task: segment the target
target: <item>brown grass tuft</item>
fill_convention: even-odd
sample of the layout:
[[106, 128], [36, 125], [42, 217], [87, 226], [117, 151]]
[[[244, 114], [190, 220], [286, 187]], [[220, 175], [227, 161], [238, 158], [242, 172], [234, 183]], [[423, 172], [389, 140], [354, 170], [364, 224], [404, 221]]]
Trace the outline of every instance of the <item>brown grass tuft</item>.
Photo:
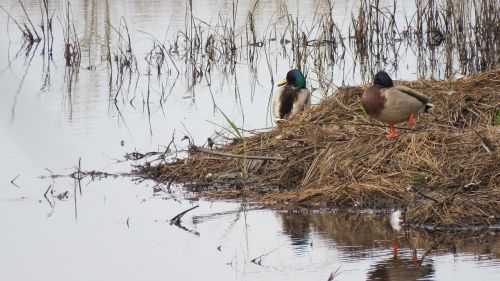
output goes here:
[[155, 166], [139, 167], [137, 172], [160, 182], [180, 181], [196, 191], [209, 191], [202, 194], [227, 198], [246, 198], [272, 203], [311, 204], [323, 206], [357, 208], [382, 208], [405, 207], [407, 221], [414, 224], [461, 225], [484, 225], [500, 223], [500, 163], [499, 159], [500, 135], [500, 126], [494, 126], [495, 113], [500, 110], [500, 69], [451, 81], [427, 81], [397, 82], [411, 87], [431, 97], [434, 108], [430, 113], [419, 116], [415, 129], [407, 130], [407, 124], [399, 124], [400, 136], [389, 142], [385, 137], [388, 130], [386, 126], [368, 119], [359, 105], [359, 98], [363, 91], [361, 87], [341, 87], [320, 104], [306, 109], [303, 114], [268, 132], [263, 132], [247, 138], [245, 146], [237, 141], [216, 149], [217, 152], [239, 155], [277, 157], [286, 160], [250, 160], [210, 154], [195, 147], [190, 148], [190, 157]]

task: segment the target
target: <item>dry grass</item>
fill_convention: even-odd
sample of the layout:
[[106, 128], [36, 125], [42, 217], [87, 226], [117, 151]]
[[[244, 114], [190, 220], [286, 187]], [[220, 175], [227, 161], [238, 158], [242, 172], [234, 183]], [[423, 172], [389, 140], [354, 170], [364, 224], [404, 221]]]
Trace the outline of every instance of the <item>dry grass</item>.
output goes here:
[[391, 141], [386, 140], [387, 127], [368, 119], [359, 105], [359, 98], [363, 91], [363, 87], [344, 87], [339, 89], [319, 105], [308, 108], [303, 114], [279, 127], [247, 138], [245, 144], [234, 142], [218, 148], [217, 152], [240, 155], [281, 157], [286, 160], [257, 160], [233, 158], [205, 153], [194, 147], [190, 149], [190, 156], [186, 159], [179, 159], [159, 165], [139, 167], [138, 173], [161, 182], [169, 182], [173, 180], [188, 184], [193, 191], [204, 191], [204, 195], [217, 196], [228, 198], [244, 198], [272, 203], [311, 204], [323, 206], [357, 208], [383, 208], [402, 207], [406, 209], [406, 219], [411, 224], [464, 225], [484, 225], [500, 223], [500, 167], [499, 163], [500, 127], [494, 125], [495, 114], [500, 108], [500, 68], [488, 72], [452, 81], [430, 81], [398, 82], [418, 90], [430, 96], [435, 107], [430, 114], [420, 115], [414, 130], [406, 130], [406, 124], [400, 124], [400, 136]]

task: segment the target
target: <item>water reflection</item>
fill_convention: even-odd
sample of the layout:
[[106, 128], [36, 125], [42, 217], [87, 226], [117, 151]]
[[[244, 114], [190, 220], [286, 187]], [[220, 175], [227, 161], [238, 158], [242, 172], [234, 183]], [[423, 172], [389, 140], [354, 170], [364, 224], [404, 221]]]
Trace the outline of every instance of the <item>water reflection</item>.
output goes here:
[[[8, 226], [3, 233], [10, 243], [0, 241], [2, 248], [9, 252], [14, 249], [19, 253], [31, 252], [22, 263], [17, 255], [0, 254], [0, 261], [6, 266], [5, 277], [17, 276], [17, 280], [30, 280], [28, 272], [20, 273], [14, 269], [28, 265], [35, 267], [40, 274], [52, 274], [54, 280], [67, 280], [67, 274], [85, 264], [87, 270], [74, 280], [84, 280], [102, 277], [101, 263], [110, 258], [115, 262], [106, 264], [110, 269], [104, 271], [104, 276], [119, 276], [121, 280], [134, 280], [137, 273], [149, 280], [161, 280], [166, 275], [151, 271], [151, 267], [167, 266], [169, 276], [181, 280], [196, 280], [213, 273], [220, 280], [326, 280], [330, 274], [338, 269], [335, 280], [440, 280], [439, 273], [452, 276], [454, 280], [469, 280], [460, 276], [471, 271], [486, 280], [495, 280], [495, 273], [500, 267], [500, 245], [496, 236], [478, 232], [474, 235], [451, 236], [409, 230], [396, 232], [391, 229], [388, 214], [340, 214], [327, 211], [311, 211], [303, 210], [275, 211], [253, 206], [224, 202], [191, 201], [183, 200], [178, 186], [168, 190], [147, 182], [133, 184], [126, 178], [97, 178], [89, 182], [77, 170], [71, 178], [48, 178], [49, 188], [34, 198], [46, 196], [47, 200], [37, 203], [31, 198], [14, 201], [0, 200], [1, 212], [28, 212], [30, 216], [14, 219], [3, 216]], [[43, 253], [47, 253], [53, 263], [66, 268], [63, 272], [55, 271], [53, 267], [37, 266]], [[35, 226], [43, 230], [36, 237], [45, 242], [41, 244], [29, 238]], [[188, 209], [192, 209], [181, 218], [180, 228], [169, 221]], [[136, 274], [118, 270], [123, 264], [128, 267], [133, 265]], [[58, 248], [58, 254], [52, 256], [53, 245], [58, 243], [72, 246]], [[191, 270], [193, 262], [199, 263], [196, 271]], [[68, 263], [66, 257], [71, 254], [73, 263]], [[14, 225], [22, 225], [20, 229], [12, 229]], [[88, 263], [97, 255], [97, 261]], [[21, 192], [30, 192], [25, 188], [21, 188]], [[143, 262], [137, 263], [138, 255]]]
[[300, 212], [290, 211], [292, 212], [280, 213], [281, 222], [284, 235], [285, 234], [289, 237], [296, 253], [300, 254], [304, 254], [310, 245], [311, 244], [310, 237], [310, 225], [309, 216], [305, 215]]
[[434, 276], [434, 272], [435, 270], [432, 264], [425, 264], [417, 267], [411, 259], [407, 259], [399, 257], [394, 257], [392, 258], [387, 258], [387, 259], [377, 263], [371, 267], [367, 275], [367, 280], [432, 280]]
[[326, 212], [314, 212], [303, 210], [292, 210], [278, 213], [283, 231], [288, 237], [296, 255], [302, 255], [314, 250], [314, 242], [320, 239], [328, 242], [328, 247], [339, 250], [342, 254], [342, 259], [347, 263], [362, 260], [370, 260], [371, 264], [367, 272], [367, 280], [429, 280], [435, 278], [435, 266], [433, 259], [438, 255], [450, 254], [457, 257], [474, 253], [478, 260], [500, 258], [500, 243], [495, 237], [486, 233], [442, 234], [436, 234], [408, 229], [398, 231], [391, 229], [389, 215], [383, 214], [342, 214]]

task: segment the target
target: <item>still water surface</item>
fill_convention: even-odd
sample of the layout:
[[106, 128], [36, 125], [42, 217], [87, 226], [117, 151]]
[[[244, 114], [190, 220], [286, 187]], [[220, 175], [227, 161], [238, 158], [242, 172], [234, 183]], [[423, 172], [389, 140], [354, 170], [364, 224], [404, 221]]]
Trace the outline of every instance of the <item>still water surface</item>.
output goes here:
[[[126, 177], [76, 181], [67, 177], [51, 179], [48, 175], [73, 173], [81, 158], [81, 169], [116, 173], [130, 171], [134, 162], [121, 161], [127, 152], [162, 151], [172, 137], [180, 148], [188, 144], [180, 139], [189, 134], [199, 146], [226, 122], [214, 106], [214, 102], [238, 124], [247, 129], [265, 128], [273, 125], [268, 113], [268, 104], [272, 88], [268, 63], [262, 50], [252, 68], [244, 57], [230, 75], [215, 66], [209, 81], [200, 79], [196, 84], [185, 73], [190, 68], [177, 59], [180, 75], [165, 75], [150, 82], [151, 99], [147, 102], [148, 81], [146, 57], [152, 46], [151, 35], [170, 43], [186, 24], [186, 1], [71, 1], [76, 34], [81, 42], [82, 62], [79, 72], [68, 83], [63, 54], [62, 3], [50, 3], [54, 16], [54, 38], [53, 61], [41, 54], [42, 46], [26, 49], [19, 32], [3, 11], [0, 17], [0, 130], [2, 163], [0, 167], [0, 280], [327, 280], [331, 273], [337, 272], [334, 280], [498, 280], [500, 276], [500, 245], [495, 235], [473, 240], [452, 239], [436, 250], [428, 251], [442, 238], [416, 232], [392, 231], [387, 215], [366, 214], [362, 216], [300, 210], [274, 211], [232, 202], [193, 201], [185, 199], [182, 187], [175, 186], [171, 193], [153, 193], [155, 183]], [[112, 51], [116, 51], [117, 34], [108, 23], [118, 29], [122, 16], [127, 22], [139, 71], [122, 90], [115, 104], [114, 97], [118, 87], [114, 79], [110, 89], [109, 76], [115, 75], [105, 59], [109, 39]], [[214, 25], [232, 14], [233, 1], [194, 1], [193, 14], [200, 20]], [[347, 58], [344, 66], [332, 66], [331, 80], [337, 85], [361, 83], [369, 79], [369, 73], [363, 73], [353, 59]], [[317, 1], [286, 1], [289, 12], [306, 25], [315, 21], [314, 11], [325, 8], [324, 3]], [[257, 33], [265, 33], [270, 23], [279, 17], [280, 1], [262, 1], [255, 11]], [[400, 54], [400, 67], [382, 63], [380, 67], [389, 67], [397, 78], [417, 79], [416, 56], [409, 47]], [[356, 9], [357, 1], [335, 1], [333, 16], [341, 31], [348, 35], [349, 15]], [[276, 81], [292, 66], [279, 48], [270, 48], [271, 71]], [[236, 13], [238, 32], [242, 32], [248, 12], [254, 8], [254, 1], [240, 1]], [[0, 0], [0, 4], [17, 20], [25, 16], [17, 1]], [[39, 1], [24, 1], [27, 11], [36, 26], [40, 21]], [[181, 229], [168, 221], [181, 211], [196, 205], [201, 206], [183, 216]], [[412, 12], [414, 1], [398, 1], [398, 15]], [[435, 69], [425, 75], [441, 78], [444, 71]], [[314, 87], [319, 87], [311, 70], [307, 83]], [[412, 248], [417, 248], [418, 266], [412, 258]], [[393, 244], [398, 242], [400, 249], [395, 256]], [[315, 102], [323, 95], [315, 90]], [[55, 197], [66, 192], [68, 197]]]

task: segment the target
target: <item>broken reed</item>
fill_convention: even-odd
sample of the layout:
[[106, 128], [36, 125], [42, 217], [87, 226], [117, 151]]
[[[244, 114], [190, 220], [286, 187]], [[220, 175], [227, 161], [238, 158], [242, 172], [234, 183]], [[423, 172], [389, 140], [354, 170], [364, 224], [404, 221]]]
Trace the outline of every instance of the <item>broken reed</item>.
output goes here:
[[61, 25], [63, 33], [64, 43], [64, 56], [67, 67], [73, 67], [78, 70], [81, 60], [81, 52], [80, 43], [74, 23], [74, 19], [73, 15], [72, 8], [70, 1], [65, 1], [62, 12], [59, 18]]
[[[54, 13], [49, 12], [49, 0], [40, 0], [39, 4], [40, 8], [41, 21], [38, 25], [34, 24], [22, 1], [19, 0], [18, 3], [22, 10], [24, 17], [14, 18], [1, 4], [0, 7], [14, 23], [21, 33], [25, 41], [22, 48], [26, 50], [29, 54], [35, 43], [37, 49], [39, 43], [43, 42], [42, 56], [48, 53], [50, 59], [52, 52], [54, 39], [53, 34], [53, 19]], [[40, 35], [37, 30], [38, 28], [40, 32]]]
[[[111, 26], [117, 35], [118, 39], [115, 48], [112, 52], [112, 61], [115, 65], [116, 72], [115, 77], [115, 85], [116, 89], [114, 97], [114, 101], [116, 102], [126, 80], [128, 81], [128, 90], [132, 82], [132, 77], [134, 73], [139, 74], [137, 59], [133, 51], [132, 46], [131, 39], [126, 19], [121, 16], [118, 28]], [[113, 77], [113, 71], [109, 76]], [[150, 71], [148, 71], [148, 80]], [[148, 90], [148, 98], [149, 96], [149, 88]]]

